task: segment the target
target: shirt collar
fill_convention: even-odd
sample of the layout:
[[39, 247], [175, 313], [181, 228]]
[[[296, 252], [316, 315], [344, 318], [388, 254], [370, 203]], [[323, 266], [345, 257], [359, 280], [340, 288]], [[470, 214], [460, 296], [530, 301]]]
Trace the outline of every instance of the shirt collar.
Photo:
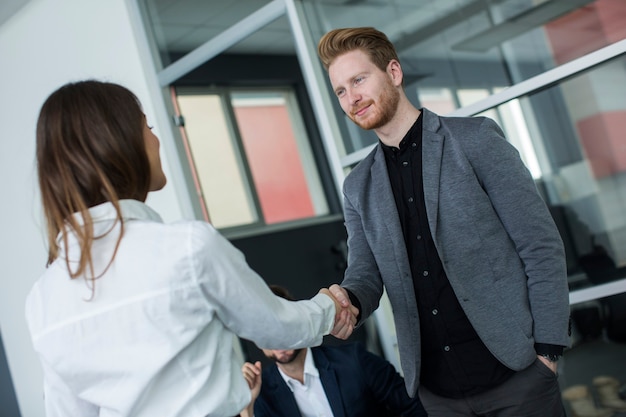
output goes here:
[[[158, 213], [144, 203], [137, 200], [128, 199], [126, 200], [119, 200], [119, 204], [122, 215], [123, 221], [134, 220], [145, 220], [158, 222], [162, 223], [163, 221]], [[114, 205], [110, 202], [106, 202], [88, 209], [94, 223], [116, 220], [117, 214]], [[74, 213], [73, 215], [81, 226], [84, 224], [83, 217], [80, 213]]]
[[423, 111], [421, 111], [419, 116], [400, 142], [398, 147], [389, 146], [378, 140], [386, 156], [390, 157], [395, 158], [396, 154], [405, 152], [409, 147], [409, 143], [421, 141], [422, 131], [422, 117]]
[[[158, 213], [141, 201], [129, 199], [119, 200], [119, 204], [123, 221], [138, 220], [150, 221], [162, 223], [164, 222]], [[88, 209], [94, 225], [94, 235], [97, 236], [110, 230], [112, 222], [116, 220], [117, 214], [114, 205], [110, 202], [106, 202], [92, 207]], [[76, 212], [72, 214], [79, 226], [84, 226], [84, 218], [80, 212]], [[62, 233], [59, 233], [56, 240], [59, 245], [62, 246]], [[70, 230], [69, 236], [73, 236]]]
[[299, 380], [292, 378], [283, 372], [279, 366], [278, 369], [281, 376], [289, 388], [292, 393], [295, 388], [296, 384], [301, 385], [308, 386], [308, 377], [319, 377], [319, 372], [314, 362], [312, 353], [310, 348], [306, 348], [306, 353], [304, 365], [304, 384], [300, 384]]

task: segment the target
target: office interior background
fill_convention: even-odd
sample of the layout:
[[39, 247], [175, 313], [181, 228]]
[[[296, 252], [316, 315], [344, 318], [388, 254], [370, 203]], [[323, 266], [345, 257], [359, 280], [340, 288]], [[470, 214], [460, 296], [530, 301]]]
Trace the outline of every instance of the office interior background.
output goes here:
[[[377, 143], [374, 134], [357, 129], [340, 111], [315, 52], [317, 41], [328, 29], [352, 26], [373, 26], [387, 34], [398, 49], [405, 76], [405, 88], [412, 102], [443, 115], [486, 115], [495, 119], [521, 153], [556, 221], [566, 246], [573, 324], [572, 346], [558, 366], [562, 388], [591, 384], [594, 376], [609, 375], [626, 384], [626, 61], [626, 0], [335, 0], [110, 0], [104, 3], [79, 0], [4, 0], [0, 6], [0, 170], [2, 174], [0, 312], [0, 416], [43, 416], [42, 374], [24, 320], [24, 300], [31, 286], [44, 269], [47, 250], [37, 188], [35, 158], [35, 124], [40, 106], [51, 92], [66, 82], [92, 78], [120, 83], [136, 93], [162, 144], [163, 167], [169, 180], [164, 190], [150, 195], [147, 202], [168, 221], [193, 218], [210, 221], [245, 254], [249, 264], [269, 282], [285, 285], [300, 299], [314, 295], [320, 287], [340, 281], [345, 264], [345, 233], [341, 210], [341, 184], [346, 174]], [[390, 308], [384, 299], [380, 309], [354, 337], [398, 366]], [[242, 340], [242, 357], [252, 357], [259, 353]]]

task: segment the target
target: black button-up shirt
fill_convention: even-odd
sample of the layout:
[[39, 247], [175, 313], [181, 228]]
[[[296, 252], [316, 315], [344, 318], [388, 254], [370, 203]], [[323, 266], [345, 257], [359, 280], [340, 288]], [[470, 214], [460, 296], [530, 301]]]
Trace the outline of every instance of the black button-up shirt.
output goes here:
[[422, 115], [418, 119], [400, 143], [399, 148], [387, 146], [381, 143], [404, 237], [413, 280], [419, 315], [422, 349], [420, 383], [435, 394], [447, 397], [458, 398], [483, 392], [502, 383], [514, 373], [498, 361], [489, 351], [478, 336], [461, 307], [447, 277], [432, 238], [426, 214], [422, 177]]

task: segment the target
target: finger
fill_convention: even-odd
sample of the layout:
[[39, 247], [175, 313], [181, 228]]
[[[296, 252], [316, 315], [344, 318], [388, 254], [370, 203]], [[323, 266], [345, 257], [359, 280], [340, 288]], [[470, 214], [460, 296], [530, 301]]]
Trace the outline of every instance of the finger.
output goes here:
[[255, 364], [254, 364], [247, 362], [246, 361], [242, 367], [242, 372], [246, 372], [246, 371], [250, 373], [259, 374], [259, 372]]
[[332, 329], [331, 334], [337, 338], [345, 340], [350, 336], [354, 328], [354, 327], [348, 317], [352, 316], [346, 311], [342, 311], [343, 314]]
[[340, 332], [342, 337], [347, 339], [350, 336], [354, 329], [354, 327], [356, 323], [356, 317], [353, 316], [349, 310], [345, 310], [344, 313], [345, 314], [344, 319], [344, 324]]
[[335, 331], [330, 333], [334, 336], [339, 339], [345, 340], [351, 335], [353, 328], [352, 326], [344, 326], [340, 328], [339, 328]]
[[332, 284], [328, 289], [335, 299], [340, 303], [342, 307], [348, 307], [352, 304], [351, 303], [347, 294], [346, 290], [336, 284]]
[[246, 364], [248, 365], [247, 368], [252, 374], [256, 375], [260, 375], [261, 373], [261, 366], [259, 361], [258, 361], [253, 364], [251, 363]]
[[253, 389], [256, 383], [255, 381], [255, 377], [253, 375], [247, 374], [243, 374], [244, 378], [246, 381], [248, 385], [249, 389]]

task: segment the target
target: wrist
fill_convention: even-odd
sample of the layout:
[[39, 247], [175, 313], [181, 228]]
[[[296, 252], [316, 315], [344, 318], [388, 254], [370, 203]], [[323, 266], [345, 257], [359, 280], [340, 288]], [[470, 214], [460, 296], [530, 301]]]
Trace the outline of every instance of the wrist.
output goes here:
[[534, 347], [537, 355], [545, 359], [550, 362], [555, 363], [563, 356], [564, 346], [542, 343], [535, 343]]
[[545, 353], [536, 354], [540, 357], [541, 357], [552, 363], [556, 363], [560, 359], [562, 355], [559, 354]]

